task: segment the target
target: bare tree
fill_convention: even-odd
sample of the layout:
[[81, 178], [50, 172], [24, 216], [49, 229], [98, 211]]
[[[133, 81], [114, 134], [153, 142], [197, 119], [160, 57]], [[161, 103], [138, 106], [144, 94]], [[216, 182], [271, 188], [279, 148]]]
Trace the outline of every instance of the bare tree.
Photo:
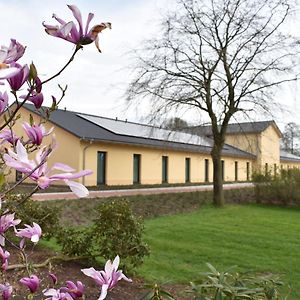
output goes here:
[[164, 107], [180, 109], [185, 105], [206, 113], [210, 118], [214, 143], [211, 152], [213, 162], [214, 204], [221, 207], [224, 203], [223, 184], [221, 174], [221, 155], [225, 140], [225, 136], [228, 124], [232, 117], [239, 112], [245, 112], [252, 111], [258, 107], [267, 109], [272, 101], [273, 88], [285, 82], [297, 79], [291, 72], [296, 63], [292, 60], [296, 57], [299, 45], [290, 35], [282, 33], [281, 27], [290, 15], [291, 9], [287, 0], [180, 0], [175, 10], [168, 15], [162, 24], [161, 33], [158, 37], [147, 42], [142, 52], [137, 52], [136, 76], [131, 83], [128, 92], [128, 100], [139, 99], [150, 96], [156, 103], [160, 103], [159, 109]]
[[293, 122], [289, 122], [291, 123], [286, 124], [283, 134], [282, 143], [284, 150], [293, 154], [299, 155], [300, 151], [299, 149], [300, 131], [300, 126]]
[[178, 117], [173, 117], [166, 120], [165, 121], [163, 125], [165, 129], [173, 130], [177, 131], [187, 129], [189, 126], [188, 122]]

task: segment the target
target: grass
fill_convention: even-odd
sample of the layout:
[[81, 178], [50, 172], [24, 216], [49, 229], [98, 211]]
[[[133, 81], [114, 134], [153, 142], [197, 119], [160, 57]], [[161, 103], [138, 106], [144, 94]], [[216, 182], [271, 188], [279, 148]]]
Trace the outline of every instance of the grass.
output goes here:
[[212, 207], [206, 206], [196, 212], [150, 219], [145, 221], [146, 232], [145, 236], [151, 250], [151, 256], [145, 260], [144, 264], [138, 271], [139, 275], [150, 281], [185, 283], [196, 279], [199, 273], [207, 271], [205, 263], [209, 262], [221, 270], [234, 265], [238, 265], [240, 269], [245, 271], [252, 270], [256, 272], [268, 272], [280, 274], [283, 281], [292, 286], [292, 291], [289, 299], [300, 300], [300, 209], [249, 205], [229, 205], [222, 209], [216, 209]]

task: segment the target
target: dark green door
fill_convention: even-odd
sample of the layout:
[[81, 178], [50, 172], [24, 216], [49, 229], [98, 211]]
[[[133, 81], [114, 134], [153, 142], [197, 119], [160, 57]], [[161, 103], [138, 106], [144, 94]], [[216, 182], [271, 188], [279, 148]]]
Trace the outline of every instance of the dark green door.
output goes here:
[[162, 183], [167, 183], [168, 181], [168, 157], [166, 156], [162, 156]]
[[102, 152], [100, 151], [96, 154], [98, 155], [97, 160], [97, 185], [101, 185], [106, 184], [106, 152]]
[[185, 158], [185, 182], [190, 182], [190, 158]]
[[209, 159], [205, 159], [205, 182], [209, 182]]
[[136, 184], [140, 183], [140, 156], [141, 158], [140, 154], [134, 154], [133, 157], [133, 183]]

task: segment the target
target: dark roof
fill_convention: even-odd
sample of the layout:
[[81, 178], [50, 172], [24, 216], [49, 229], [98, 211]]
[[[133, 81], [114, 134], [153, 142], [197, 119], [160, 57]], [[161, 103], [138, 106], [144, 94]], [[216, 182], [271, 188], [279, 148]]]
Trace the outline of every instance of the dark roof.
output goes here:
[[300, 157], [296, 155], [290, 153], [283, 150], [280, 150], [280, 161], [294, 162], [298, 162], [299, 164], [300, 160]]
[[[237, 123], [231, 124], [228, 125], [227, 132], [226, 134], [254, 133], [258, 133], [262, 132], [271, 125], [275, 127], [277, 131], [280, 136], [282, 135], [279, 129], [276, 124], [273, 120], [267, 120], [269, 121], [248, 122]], [[191, 132], [195, 134], [205, 135], [208, 136], [212, 135], [212, 131], [211, 126], [196, 126], [191, 128]]]
[[[77, 137], [83, 140], [103, 141], [115, 143], [130, 144], [153, 147], [195, 152], [210, 153], [212, 146], [212, 140], [206, 137], [201, 137], [188, 133], [178, 132], [174, 132], [157, 127], [136, 123], [102, 117], [65, 110], [58, 109], [50, 114], [50, 121], [57, 126], [62, 128]], [[253, 159], [254, 155], [226, 144], [223, 149], [222, 154], [226, 156], [230, 156], [245, 157]], [[34, 113], [39, 114], [39, 113], [32, 104], [25, 104], [24, 108]], [[139, 132], [132, 134], [130, 130], [131, 128], [135, 128], [139, 130]], [[140, 136], [138, 135], [145, 129], [144, 136]], [[145, 132], [149, 132], [149, 137], [145, 136]], [[164, 137], [157, 138], [163, 133], [164, 133]], [[176, 135], [178, 135], [179, 140], [175, 141]], [[186, 141], [180, 141], [183, 136]], [[198, 143], [195, 142], [197, 137]], [[189, 136], [191, 140], [187, 140]]]

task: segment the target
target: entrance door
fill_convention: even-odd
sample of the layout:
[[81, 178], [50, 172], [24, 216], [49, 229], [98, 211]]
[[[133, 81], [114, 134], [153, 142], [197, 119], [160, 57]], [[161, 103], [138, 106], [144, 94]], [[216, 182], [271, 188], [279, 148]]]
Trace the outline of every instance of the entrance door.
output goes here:
[[98, 154], [97, 161], [97, 185], [102, 185], [106, 184], [106, 152], [104, 152], [98, 151], [97, 156]]

